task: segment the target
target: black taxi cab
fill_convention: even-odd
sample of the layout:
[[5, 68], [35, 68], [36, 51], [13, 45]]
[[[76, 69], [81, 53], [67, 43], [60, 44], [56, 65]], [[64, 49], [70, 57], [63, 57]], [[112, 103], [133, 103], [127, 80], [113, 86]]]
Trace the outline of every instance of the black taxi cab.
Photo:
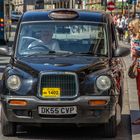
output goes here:
[[121, 119], [122, 101], [124, 90], [124, 65], [122, 57], [129, 55], [129, 49], [118, 45], [115, 29], [111, 16], [107, 13], [69, 9], [56, 9], [51, 11], [30, 11], [24, 13], [18, 23], [14, 42], [11, 50], [6, 47], [0, 47], [0, 56], [10, 56], [10, 62], [6, 67], [3, 74], [1, 82], [1, 101], [2, 105], [1, 114], [1, 128], [3, 136], [11, 136], [16, 134], [17, 130], [17, 125], [52, 124], [73, 124], [78, 126], [100, 124], [102, 125], [105, 137], [116, 137], [117, 127]]

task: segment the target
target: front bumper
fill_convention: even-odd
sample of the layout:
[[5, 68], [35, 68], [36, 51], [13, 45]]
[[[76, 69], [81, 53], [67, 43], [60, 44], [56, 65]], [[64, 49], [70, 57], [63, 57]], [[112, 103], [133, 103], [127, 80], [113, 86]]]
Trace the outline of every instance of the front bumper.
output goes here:
[[[23, 97], [15, 96], [3, 96], [2, 99], [2, 106], [4, 110], [6, 116], [8, 120], [8, 121], [22, 123], [48, 123], [59, 123], [83, 124], [92, 124], [103, 123], [108, 122], [109, 118], [114, 114], [116, 102], [115, 97], [105, 96], [81, 96], [74, 100], [69, 100], [61, 101], [57, 100], [53, 101], [47, 100], [41, 100], [38, 98], [34, 96], [21, 96]], [[40, 106], [50, 106], [54, 107], [59, 106], [77, 106], [77, 114], [72, 116], [70, 115], [48, 116], [43, 116], [38, 113], [38, 107]], [[13, 99], [22, 100], [28, 101], [26, 102], [29, 103], [25, 106], [10, 105], [8, 102]], [[108, 102], [104, 105], [92, 106], [91, 107], [88, 103], [89, 100], [105, 100]]]

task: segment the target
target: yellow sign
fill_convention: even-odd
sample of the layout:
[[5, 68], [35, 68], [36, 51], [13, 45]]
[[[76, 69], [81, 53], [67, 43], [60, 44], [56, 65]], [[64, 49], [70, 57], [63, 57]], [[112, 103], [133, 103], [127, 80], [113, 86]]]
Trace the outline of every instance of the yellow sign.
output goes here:
[[60, 96], [60, 88], [42, 88], [42, 96], [46, 98], [59, 98]]

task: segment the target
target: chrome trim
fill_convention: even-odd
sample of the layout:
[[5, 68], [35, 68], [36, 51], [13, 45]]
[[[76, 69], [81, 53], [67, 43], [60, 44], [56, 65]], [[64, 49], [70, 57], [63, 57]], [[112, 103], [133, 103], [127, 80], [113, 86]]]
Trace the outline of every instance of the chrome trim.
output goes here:
[[[38, 96], [43, 99], [49, 99], [47, 100], [52, 99], [54, 100], [55, 99], [57, 100], [60, 99], [71, 99], [77, 97], [79, 93], [79, 86], [78, 77], [76, 73], [72, 72], [66, 72], [55, 71], [51, 72], [40, 72], [39, 76], [38, 91]], [[47, 98], [42, 97], [41, 93], [40, 90], [41, 92], [40, 86], [41, 88], [41, 79], [43, 75], [49, 75], [50, 74], [58, 75], [61, 74], [74, 75], [75, 77], [76, 88], [76, 92], [75, 96], [69, 96], [71, 97], [65, 96], [63, 96], [59, 98]]]

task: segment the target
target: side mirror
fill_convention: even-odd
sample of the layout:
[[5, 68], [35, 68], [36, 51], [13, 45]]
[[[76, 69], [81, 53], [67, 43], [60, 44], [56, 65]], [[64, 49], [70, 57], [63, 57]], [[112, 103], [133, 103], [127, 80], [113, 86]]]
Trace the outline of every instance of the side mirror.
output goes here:
[[7, 46], [4, 46], [0, 47], [0, 56], [11, 56], [13, 52], [11, 48], [10, 50]]
[[124, 57], [130, 54], [130, 49], [125, 47], [118, 47], [114, 52], [114, 57]]

